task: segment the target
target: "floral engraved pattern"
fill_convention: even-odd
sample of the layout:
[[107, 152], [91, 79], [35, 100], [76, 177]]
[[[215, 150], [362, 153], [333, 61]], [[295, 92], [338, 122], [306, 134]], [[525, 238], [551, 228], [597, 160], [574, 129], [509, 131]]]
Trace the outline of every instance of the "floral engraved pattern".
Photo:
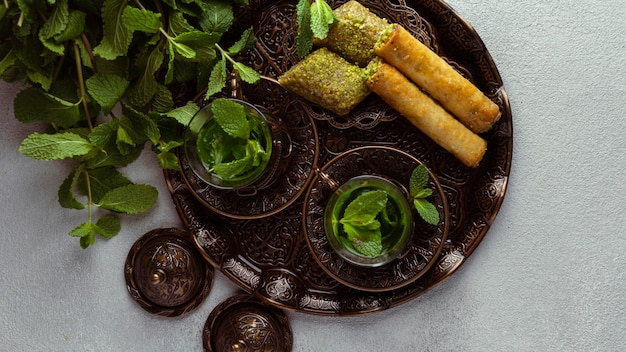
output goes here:
[[[241, 92], [245, 98], [279, 116], [288, 126], [293, 147], [281, 176], [270, 186], [250, 198], [214, 190], [195, 178], [180, 154], [181, 171], [167, 171], [165, 175], [180, 217], [190, 229], [203, 256], [248, 292], [273, 305], [319, 315], [350, 315], [370, 313], [398, 305], [416, 297], [454, 273], [475, 250], [494, 221], [504, 197], [511, 165], [513, 129], [510, 105], [497, 68], [479, 36], [467, 22], [441, 0], [359, 0], [374, 12], [404, 26], [456, 68], [500, 106], [502, 117], [492, 130], [481, 135], [488, 143], [488, 151], [480, 165], [474, 169], [468, 169], [413, 126], [372, 93], [346, 117], [340, 118], [283, 90], [272, 81], [300, 60], [295, 51], [295, 2], [288, 0], [271, 1], [254, 0], [251, 7], [237, 10], [234, 33], [253, 26], [258, 39], [255, 47], [239, 59], [267, 77], [257, 86], [242, 85]], [[415, 237], [409, 254], [402, 262], [390, 263], [385, 274], [365, 275], [335, 259], [325, 241], [321, 214], [329, 191], [316, 186], [317, 173], [339, 155], [364, 146], [391, 147], [407, 153], [425, 164], [438, 178], [442, 191], [439, 208], [447, 204], [448, 238], [438, 236]], [[354, 162], [338, 166], [336, 178], [349, 173], [407, 168], [404, 158], [373, 154], [368, 166]], [[338, 0], [329, 2], [335, 7], [348, 0]], [[342, 274], [342, 281], [335, 279]]]

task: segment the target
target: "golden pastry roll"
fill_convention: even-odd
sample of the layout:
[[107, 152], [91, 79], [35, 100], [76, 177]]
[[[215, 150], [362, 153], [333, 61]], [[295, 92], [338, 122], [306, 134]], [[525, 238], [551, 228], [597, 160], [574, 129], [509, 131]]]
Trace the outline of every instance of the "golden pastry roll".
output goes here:
[[333, 12], [337, 20], [331, 27], [326, 38], [322, 40], [314, 39], [314, 44], [318, 46], [324, 46], [337, 53], [350, 62], [355, 63], [362, 67], [366, 66], [375, 56], [374, 47], [386, 31], [389, 31], [392, 25], [385, 19], [379, 17], [357, 1], [351, 0], [335, 9]]
[[293, 66], [278, 78], [279, 83], [285, 88], [307, 100], [340, 115], [346, 115], [371, 92], [365, 83], [365, 79], [361, 68], [348, 62], [340, 56], [323, 47], [308, 55], [302, 60]]
[[375, 53], [400, 71], [440, 103], [444, 107], [457, 117], [460, 121], [475, 133], [481, 133], [489, 130], [501, 115], [500, 108], [473, 84], [459, 73], [442, 58], [426, 46], [400, 25], [395, 25], [394, 29], [379, 42], [374, 49]]
[[440, 146], [452, 154], [465, 165], [469, 167], [477, 167], [486, 152], [487, 142], [462, 124], [435, 101], [422, 91], [395, 68], [381, 60], [374, 59], [367, 68], [367, 85], [371, 90], [382, 98], [387, 104], [406, 118], [415, 126]]

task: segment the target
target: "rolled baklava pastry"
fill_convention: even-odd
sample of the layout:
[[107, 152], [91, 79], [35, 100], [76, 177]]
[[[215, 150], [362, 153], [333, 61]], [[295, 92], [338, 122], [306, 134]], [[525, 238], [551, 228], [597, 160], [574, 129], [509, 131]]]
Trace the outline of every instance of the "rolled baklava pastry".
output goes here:
[[367, 84], [370, 89], [384, 100], [387, 104], [406, 118], [415, 126], [440, 146], [452, 154], [465, 165], [469, 167], [477, 167], [485, 154], [487, 147], [487, 142], [479, 136], [471, 131], [450, 114], [435, 101], [422, 91], [394, 67], [378, 59], [374, 59], [366, 68]]
[[278, 78], [279, 83], [285, 88], [313, 103], [334, 112], [338, 115], [346, 115], [371, 92], [365, 82], [365, 78], [360, 67], [350, 63], [338, 55], [325, 48], [320, 48], [307, 56]]
[[330, 29], [327, 37], [322, 40], [317, 39], [313, 41], [315, 45], [329, 48], [330, 50], [339, 54], [351, 63], [355, 63], [364, 68], [374, 56], [374, 47], [386, 31], [389, 31], [392, 25], [386, 20], [379, 17], [373, 13], [366, 7], [356, 1], [352, 0], [340, 6], [333, 11], [337, 20]]
[[489, 130], [501, 115], [500, 108], [473, 84], [459, 73], [442, 58], [426, 46], [400, 25], [395, 25], [392, 31], [385, 35], [376, 46], [374, 50], [376, 54], [403, 73], [407, 77], [430, 95], [454, 115], [466, 126], [475, 133], [481, 133]]

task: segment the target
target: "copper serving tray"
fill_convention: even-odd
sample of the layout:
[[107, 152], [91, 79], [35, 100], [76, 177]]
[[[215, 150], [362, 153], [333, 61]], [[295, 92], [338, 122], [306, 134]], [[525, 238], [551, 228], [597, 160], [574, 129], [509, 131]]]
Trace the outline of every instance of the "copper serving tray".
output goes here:
[[[231, 218], [207, 207], [207, 201], [215, 201], [202, 184], [196, 182], [181, 155], [182, 171], [166, 171], [165, 176], [180, 217], [191, 232], [204, 258], [244, 289], [262, 300], [280, 308], [322, 315], [354, 315], [379, 311], [413, 299], [451, 275], [461, 266], [479, 244], [493, 222], [503, 201], [511, 165], [513, 132], [510, 106], [497, 68], [479, 36], [470, 25], [441, 0], [422, 1], [412, 0], [362, 0], [363, 4], [380, 16], [401, 24], [461, 72], [500, 106], [503, 116], [492, 130], [481, 135], [488, 141], [488, 151], [478, 168], [471, 169], [464, 166], [372, 94], [346, 118], [341, 118], [290, 95], [275, 84], [265, 81], [255, 87], [244, 87], [244, 94], [249, 101], [277, 111], [288, 111], [297, 103], [310, 119], [298, 120], [292, 131], [303, 129], [314, 132], [316, 136], [299, 141], [291, 162], [298, 167], [274, 186], [249, 200], [255, 204], [249, 211], [260, 216]], [[320, 168], [340, 153], [362, 146], [390, 146], [409, 153], [427, 165], [438, 178], [443, 188], [449, 208], [449, 233], [441, 253], [426, 274], [402, 287], [380, 292], [362, 291], [339, 283], [326, 273], [312, 255], [305, 238], [302, 211], [314, 170]], [[235, 25], [237, 31], [253, 26], [258, 39], [255, 49], [242, 60], [265, 76], [275, 78], [299, 60], [295, 52], [296, 9], [294, 1], [251, 1], [251, 6], [237, 13]], [[334, 8], [346, 1], [328, 1]], [[276, 208], [275, 201], [288, 206]], [[230, 202], [226, 196], [218, 202]]]

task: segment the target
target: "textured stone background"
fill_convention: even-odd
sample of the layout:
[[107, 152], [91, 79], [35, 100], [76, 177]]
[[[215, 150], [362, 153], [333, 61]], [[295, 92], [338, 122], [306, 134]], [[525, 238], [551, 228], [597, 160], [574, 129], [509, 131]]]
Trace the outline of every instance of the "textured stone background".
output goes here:
[[[528, 0], [452, 0], [448, 2], [477, 29], [498, 66], [511, 101], [514, 125], [514, 156], [508, 192], [498, 217], [480, 247], [456, 274], [417, 299], [380, 313], [361, 317], [318, 317], [297, 313], [288, 313], [294, 333], [294, 351], [626, 351], [626, 105], [626, 3], [622, 0], [601, 1], [589, 0], [532, 1]], [[122, 267], [129, 248], [140, 235], [155, 227], [180, 225], [155, 159], [147, 152], [127, 174], [132, 180], [157, 185], [161, 193], [157, 208], [140, 218], [124, 219], [122, 234], [107, 243], [101, 242], [89, 250], [80, 250], [77, 240], [66, 235], [69, 228], [83, 221], [84, 214], [59, 208], [55, 192], [71, 167], [60, 162], [57, 167], [23, 157], [16, 151], [21, 140], [35, 128], [13, 120], [12, 101], [18, 87], [0, 83], [1, 120], [0, 129], [0, 170], [2, 210], [0, 214], [0, 351], [201, 351], [201, 327], [215, 305], [238, 291], [236, 286], [219, 273], [208, 300], [190, 315], [177, 319], [158, 318], [145, 313], [126, 293]]]

